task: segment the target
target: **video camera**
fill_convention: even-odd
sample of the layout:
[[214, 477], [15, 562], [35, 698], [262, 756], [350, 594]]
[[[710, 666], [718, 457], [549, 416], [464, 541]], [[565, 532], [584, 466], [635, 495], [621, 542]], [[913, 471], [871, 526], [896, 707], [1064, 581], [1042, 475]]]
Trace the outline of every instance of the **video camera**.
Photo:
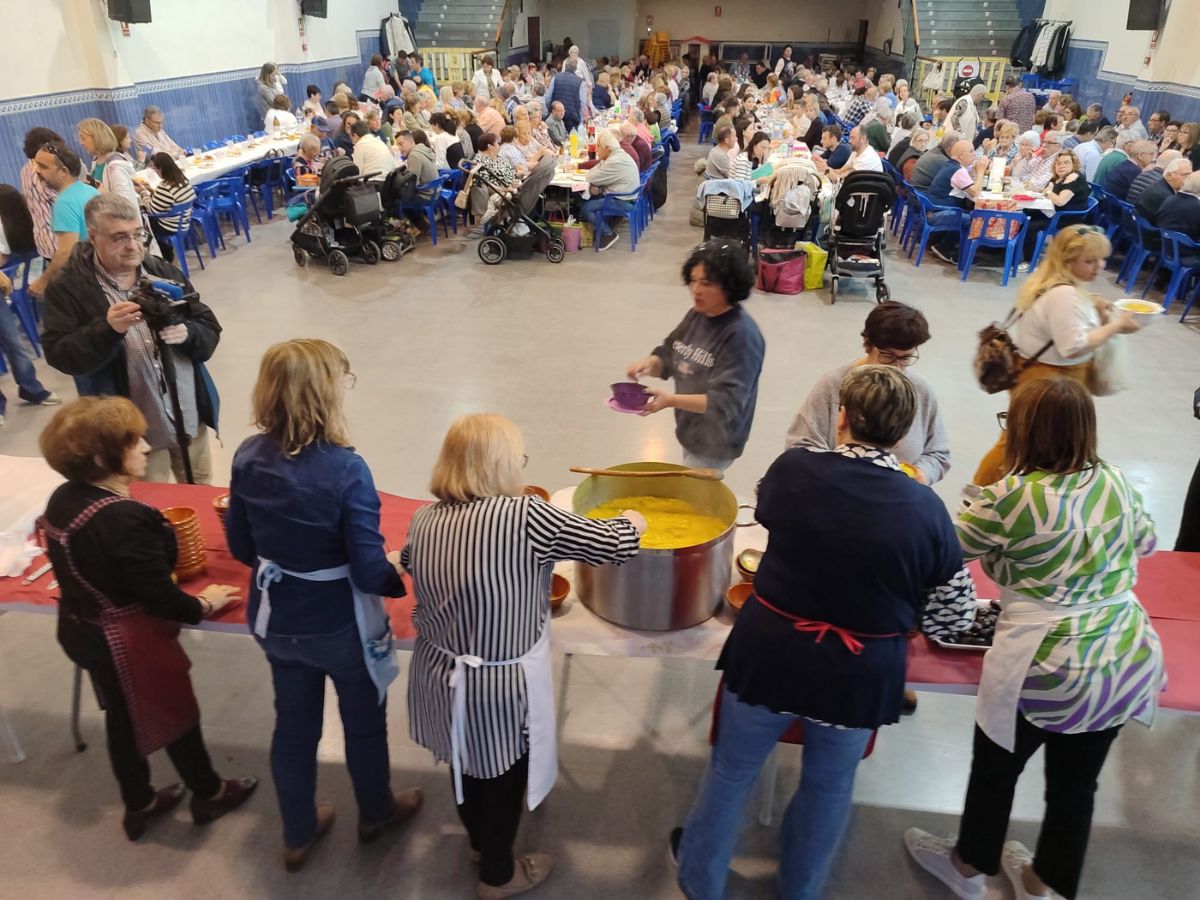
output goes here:
[[189, 314], [190, 308], [189, 301], [198, 296], [195, 292], [188, 293], [182, 284], [171, 280], [144, 276], [138, 282], [136, 291], [131, 298], [141, 309], [144, 320], [152, 332], [156, 334], [164, 328], [183, 323]]

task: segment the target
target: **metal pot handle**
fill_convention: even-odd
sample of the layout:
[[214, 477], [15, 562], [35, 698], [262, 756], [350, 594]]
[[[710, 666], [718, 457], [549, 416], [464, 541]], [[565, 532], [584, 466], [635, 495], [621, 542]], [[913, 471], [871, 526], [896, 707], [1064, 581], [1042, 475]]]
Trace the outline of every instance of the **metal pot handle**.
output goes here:
[[[743, 522], [737, 521], [735, 516], [734, 526], [739, 528], [744, 527], [749, 527], [758, 524], [757, 521]], [[757, 505], [750, 503], [740, 503], [737, 507], [739, 511], [745, 509], [755, 510]]]

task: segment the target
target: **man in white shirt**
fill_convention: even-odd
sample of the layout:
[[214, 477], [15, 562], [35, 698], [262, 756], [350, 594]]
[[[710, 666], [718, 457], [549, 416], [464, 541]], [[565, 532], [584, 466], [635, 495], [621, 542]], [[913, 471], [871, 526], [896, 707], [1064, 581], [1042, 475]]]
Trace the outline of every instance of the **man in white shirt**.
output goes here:
[[475, 90], [476, 97], [482, 97], [486, 100], [499, 95], [502, 79], [499, 73], [495, 68], [493, 58], [489, 56], [485, 56], [482, 61], [482, 67], [474, 73], [472, 80]]
[[948, 116], [948, 129], [963, 135], [966, 139], [973, 142], [978, 131], [979, 123], [978, 105], [983, 99], [986, 94], [986, 86], [977, 83], [967, 94], [955, 101]]
[[881, 159], [875, 149], [870, 146], [863, 128], [855, 127], [850, 131], [849, 144], [852, 151], [849, 161], [842, 167], [838, 169], [830, 169], [826, 161], [819, 157], [814, 157], [813, 161], [818, 170], [832, 179], [840, 179], [855, 171], [862, 171], [883, 172]]
[[1077, 135], [1079, 142], [1071, 149], [1078, 160], [1087, 181], [1092, 182], [1103, 152], [1096, 140], [1097, 127], [1094, 122], [1086, 121], [1080, 125]]
[[383, 181], [398, 165], [391, 152], [376, 135], [372, 133], [369, 126], [361, 121], [354, 124], [351, 129], [351, 140], [354, 146], [353, 160], [361, 175], [372, 174], [371, 181]]
[[1140, 140], [1147, 140], [1149, 136], [1147, 131], [1140, 119], [1140, 108], [1132, 106], [1126, 106], [1119, 109], [1116, 114], [1118, 133], [1116, 144], [1119, 148], [1130, 142]]
[[[590, 98], [590, 90], [594, 84], [594, 79], [589, 65], [581, 59], [579, 46], [572, 46], [569, 51], [567, 60], [575, 63], [574, 71], [588, 86]], [[571, 71], [569, 67], [563, 66], [567, 71]]]
[[163, 112], [159, 107], [151, 105], [145, 108], [141, 124], [134, 131], [134, 149], [136, 153], [144, 153], [148, 157], [154, 153], [165, 152], [176, 158], [184, 156], [186, 152], [168, 136], [163, 127], [165, 117]]

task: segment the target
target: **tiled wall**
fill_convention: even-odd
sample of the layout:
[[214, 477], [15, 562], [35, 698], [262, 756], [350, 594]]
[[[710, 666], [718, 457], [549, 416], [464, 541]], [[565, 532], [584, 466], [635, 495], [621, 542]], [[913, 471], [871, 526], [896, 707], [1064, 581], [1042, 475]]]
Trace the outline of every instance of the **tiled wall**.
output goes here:
[[[257, 68], [211, 73], [144, 83], [116, 89], [89, 90], [0, 101], [0, 127], [5, 137], [0, 143], [0, 182], [17, 185], [18, 173], [26, 161], [21, 148], [23, 136], [30, 127], [45, 126], [57, 132], [78, 151], [76, 124], [84, 118], [97, 117], [107, 122], [125, 124], [131, 131], [140, 122], [143, 107], [154, 104], [166, 111], [166, 132], [184, 147], [198, 146], [207, 141], [261, 129], [263, 123], [254, 103]], [[359, 56], [280, 66], [288, 81], [287, 92], [296, 106], [303, 102], [307, 83], [318, 84], [327, 97], [334, 82], [342, 79], [357, 90], [370, 55], [378, 50], [378, 30], [356, 32]]]
[[1125, 93], [1132, 93], [1134, 104], [1141, 109], [1143, 122], [1147, 120], [1151, 112], [1160, 108], [1168, 110], [1173, 118], [1182, 121], [1200, 122], [1200, 87], [1163, 82], [1142, 82], [1134, 76], [1102, 70], [1107, 43], [1072, 39], [1068, 50], [1066, 70], [1062, 76], [1077, 79], [1076, 99], [1084, 106], [1092, 102], [1100, 103], [1111, 120]]

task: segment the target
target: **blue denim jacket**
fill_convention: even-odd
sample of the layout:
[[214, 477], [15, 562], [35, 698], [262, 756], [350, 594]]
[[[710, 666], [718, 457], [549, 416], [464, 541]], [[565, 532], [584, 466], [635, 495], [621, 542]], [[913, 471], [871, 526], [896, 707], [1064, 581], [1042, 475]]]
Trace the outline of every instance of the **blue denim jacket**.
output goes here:
[[[365, 593], [396, 597], [406, 593], [401, 579], [385, 555], [383, 538], [379, 530], [380, 501], [366, 462], [351, 449], [316, 442], [294, 457], [285, 457], [271, 437], [260, 435], [247, 439], [237, 450], [233, 464], [227, 528], [230, 551], [239, 561], [256, 568], [260, 558], [269, 559], [285, 569], [306, 572], [350, 564], [353, 582]], [[309, 582], [285, 576], [271, 591], [272, 612], [268, 633], [292, 635], [319, 635], [336, 633], [355, 622], [351, 586], [345, 581]], [[259, 591], [250, 578], [248, 621], [253, 622], [258, 609]]]

